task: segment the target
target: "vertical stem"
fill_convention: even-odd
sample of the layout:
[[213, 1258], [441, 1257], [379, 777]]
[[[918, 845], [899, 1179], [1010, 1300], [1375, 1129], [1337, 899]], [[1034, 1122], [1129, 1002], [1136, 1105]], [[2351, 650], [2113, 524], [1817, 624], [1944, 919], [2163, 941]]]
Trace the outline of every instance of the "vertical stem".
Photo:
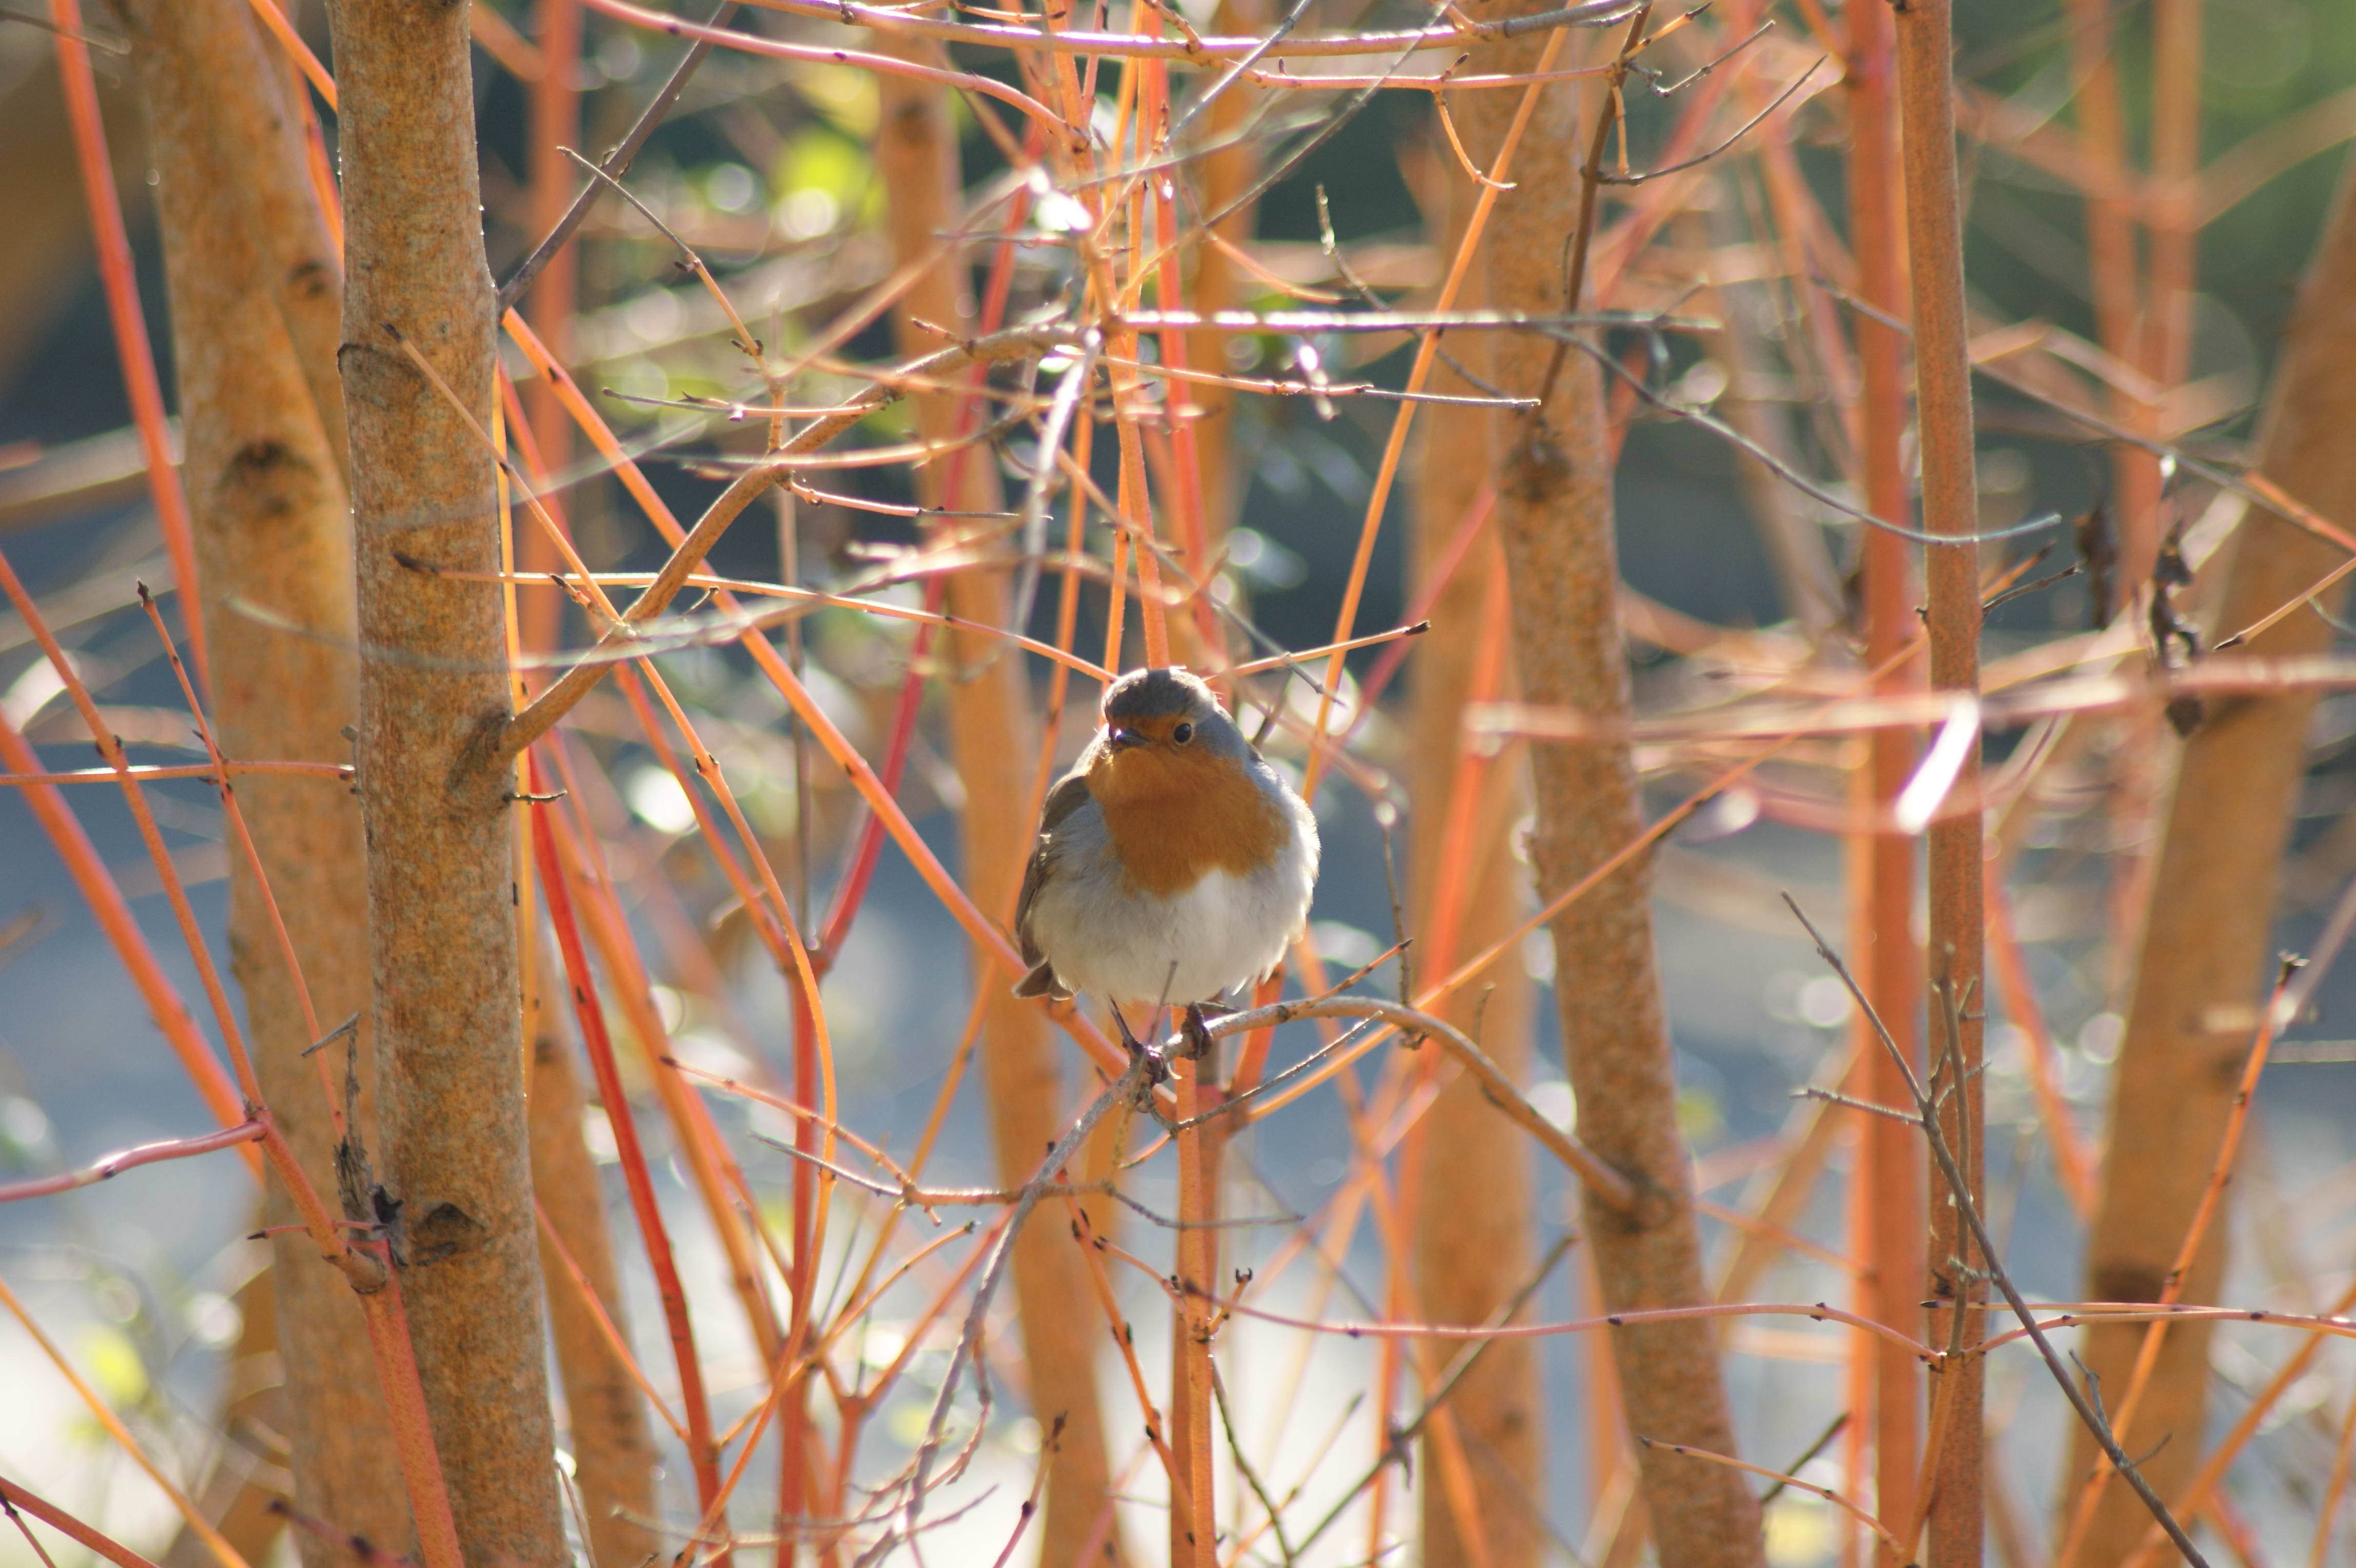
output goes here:
[[482, 247], [466, 7], [433, 0], [335, 0], [330, 8], [340, 87], [348, 280], [341, 365], [350, 428], [360, 669], [359, 778], [365, 835], [385, 1184], [400, 1208], [399, 1246], [407, 1321], [466, 1560], [551, 1568], [565, 1561], [546, 1373], [524, 1113], [525, 1058], [519, 1030], [508, 773], [492, 762], [492, 742], [509, 714], [500, 596], [496, 585], [412, 572], [395, 553], [459, 573], [490, 574], [500, 560], [491, 461], [461, 419], [402, 354], [404, 340], [427, 359], [486, 425], [492, 396], [494, 296]]
[[[1851, 854], [1863, 856], [1858, 927], [1869, 997], [1910, 1055], [1917, 1051], [1922, 991], [1919, 951], [1912, 938], [1914, 847], [1911, 838], [1887, 830], [1887, 816], [1914, 763], [1915, 737], [1904, 730], [1876, 729], [1864, 743], [1868, 770], [1858, 800], [1867, 825], [1849, 839]], [[1860, 295], [1879, 311], [1903, 318], [1907, 242], [1893, 206], [1898, 164], [1893, 19], [1884, 4], [1854, 4], [1846, 8], [1850, 33], [1850, 218]], [[1858, 1127], [1858, 1254], [1872, 1265], [1864, 1288], [1867, 1314], [1892, 1326], [1910, 1327], [1921, 1312], [1922, 1150], [1915, 1132], [1886, 1118], [1865, 1117]], [[1912, 510], [1902, 450], [1907, 423], [1904, 339], [1900, 333], [1861, 313], [1855, 326], [1860, 381], [1857, 423], [1864, 496], [1878, 516], [1905, 519]], [[1892, 1522], [1911, 1517], [1919, 1466], [1919, 1369], [1905, 1351], [1878, 1337], [1858, 1350], [1869, 1360], [1876, 1512]], [[1891, 663], [1913, 638], [1915, 593], [1909, 549], [1904, 540], [1879, 530], [1865, 530], [1860, 540], [1869, 665], [1888, 669], [1876, 690], [1889, 695], [1917, 688], [1922, 672], [1915, 662]], [[1865, 1097], [1882, 1104], [1904, 1103], [1906, 1090], [1898, 1068], [1868, 1035], [1861, 1042]]]
[[[334, 393], [332, 344], [316, 344], [304, 317], [340, 300], [339, 269], [311, 202], [298, 118], [282, 97], [287, 84], [243, 0], [135, 0], [123, 6], [147, 115], [172, 317], [178, 395], [195, 559], [213, 632], [209, 713], [221, 748], [231, 757], [336, 757], [349, 752], [341, 733], [358, 709], [352, 558], [340, 458], [341, 396], [327, 418], [315, 399], [315, 379]], [[267, 890], [241, 855], [230, 857], [230, 954], [252, 1032], [255, 1071], [280, 1132], [318, 1190], [336, 1191], [336, 1124], [305, 1048], [327, 1026], [359, 1014], [363, 1056], [370, 1045], [366, 889], [358, 803], [345, 790], [266, 774], [238, 780], [235, 800], [252, 835]], [[410, 1519], [359, 1303], [300, 1230], [291, 1195], [273, 1184], [264, 1197], [264, 1225], [278, 1230], [271, 1264], [284, 1372], [284, 1427], [298, 1509], [391, 1545], [411, 1539]], [[355, 1119], [365, 1144], [374, 1144], [373, 1064], [365, 1064]], [[273, 895], [301, 975], [289, 972], [269, 911]], [[298, 301], [286, 297], [290, 272], [309, 281]], [[301, 1550], [316, 1559], [327, 1549], [306, 1538]]]
[[[1522, 757], [1509, 754], [1483, 767], [1461, 743], [1465, 703], [1511, 696], [1510, 619], [1504, 564], [1483, 531], [1428, 605], [1432, 630], [1417, 642], [1405, 762], [1409, 796], [1408, 899], [1417, 975], [1447, 974], [1462, 953], [1483, 951], [1518, 925], [1526, 903], [1512, 838], [1525, 796]], [[1483, 1324], [1511, 1298], [1529, 1272], [1534, 1176], [1526, 1142], [1495, 1136], [1495, 1112], [1473, 1080], [1462, 1077], [1442, 1090], [1413, 1135], [1422, 1140], [1421, 1187], [1413, 1204], [1418, 1293], [1423, 1316], [1436, 1322]], [[1533, 1345], [1511, 1338], [1492, 1342], [1449, 1401], [1468, 1441], [1492, 1461], [1473, 1465], [1475, 1496], [1494, 1568], [1529, 1568], [1544, 1547], [1522, 1498], [1542, 1494], [1543, 1411]], [[1488, 482], [1490, 419], [1486, 409], [1442, 404], [1427, 412], [1419, 444], [1409, 552], [1415, 590], [1427, 593]], [[1478, 1039], [1508, 1073], [1526, 1082], [1532, 1052], [1533, 989], [1517, 953], [1442, 1004], [1440, 1015]], [[1435, 1452], [1427, 1439], [1422, 1466], [1421, 1552], [1426, 1568], [1458, 1568], [1470, 1561], [1461, 1524], [1434, 1479]], [[1470, 197], [1460, 186], [1434, 218], [1453, 253]], [[1434, 371], [1432, 391], [1464, 393], [1475, 388], [1445, 368]], [[1485, 365], [1482, 337], [1465, 334], [1450, 351]], [[1494, 157], [1494, 145], [1467, 149], [1477, 161]], [[1457, 303], [1478, 308], [1479, 295]]]
[[[2088, 263], [2098, 337], [2104, 349], [2123, 365], [2141, 362], [2136, 301], [2139, 270], [2136, 248], [2126, 117], [2122, 103], [2110, 5], [2104, 0], [2067, 0], [2069, 49], [2077, 91], [2076, 115], [2082, 138], [2100, 184], [2085, 194]], [[2156, 457], [2123, 443], [2113, 447], [2111, 512], [2119, 542], [2119, 575], [2096, 610], [2105, 618], [2132, 601], [2136, 587], [2148, 578], [2157, 546], [2155, 516], [2159, 489]], [[2112, 404], [2122, 421], [2141, 429], [2147, 414], [2131, 389], [2115, 388]]]
[[[1976, 529], [1978, 513], [1953, 102], [1951, 0], [1912, 0], [1896, 13], [1908, 240], [1915, 332], [1916, 393], [1925, 525], [1934, 534], [1967, 535]], [[1937, 1013], [1932, 1034], [1933, 1092], [1944, 1093], [1939, 1112], [1945, 1144], [1955, 1152], [1975, 1206], [1983, 1197], [1982, 970], [1984, 875], [1976, 737], [1952, 797], [1965, 805], [1929, 828], [1929, 970]], [[1987, 1288], [1954, 1196], [1933, 1183], [1929, 1216], [1932, 1294], [1946, 1305], [1931, 1310], [1930, 1342], [1964, 1352], [1942, 1371], [1945, 1435], [1929, 1471], [1934, 1491], [1928, 1511], [1928, 1560], [1933, 1568], [1979, 1568], [1983, 1552], [1984, 1363], [1973, 1351], [1982, 1335]], [[1930, 680], [1935, 688], [1977, 695], [1981, 619], [1977, 545], [1968, 541], [1926, 548]]]
[[[603, 1004], [588, 969], [566, 863], [568, 856], [560, 851], [555, 819], [541, 814], [531, 822], [534, 857], [573, 1010], [612, 1133], [671, 1343], [700, 1510], [708, 1518], [714, 1510], [720, 1488], [716, 1446], [685, 1294], [667, 1227], [653, 1189], [650, 1165], [645, 1155], [605, 1020]], [[727, 1568], [732, 1559], [723, 1544], [712, 1553], [715, 1568]], [[541, 776], [535, 767], [530, 777], [536, 786]]]
[[[1235, 391], [1204, 382], [1187, 388], [1183, 398], [1201, 411], [1194, 427], [1201, 479], [1205, 559], [1214, 559], [1244, 499], [1251, 476], [1235, 469]], [[1194, 166], [1199, 177], [1198, 210], [1205, 214], [1224, 211], [1248, 189], [1261, 169], [1259, 148], [1254, 139], [1241, 134], [1261, 101], [1263, 90], [1239, 79], [1205, 112], [1192, 135], [1217, 150], [1204, 155]], [[1194, 248], [1191, 295], [1184, 307], [1206, 313], [1236, 307], [1242, 291], [1237, 263], [1222, 247], [1206, 242]], [[1229, 34], [1256, 33], [1268, 26], [1268, 0], [1223, 0], [1212, 26]], [[1187, 354], [1194, 368], [1222, 374], [1226, 370], [1230, 335], [1205, 330], [1191, 334]], [[1248, 203], [1230, 213], [1215, 228], [1218, 237], [1240, 248], [1248, 246], [1256, 226], [1258, 203]], [[1205, 84], [1216, 78], [1196, 77]]]
[[[629, 1370], [543, 1238], [541, 1253], [553, 1347], [569, 1418], [569, 1445], [586, 1525], [590, 1559], [600, 1568], [633, 1568], [657, 1552], [660, 1544], [647, 1522], [656, 1517], [658, 1462], [644, 1399]], [[626, 1318], [604, 1202], [603, 1185], [582, 1133], [585, 1103], [577, 1070], [548, 1008], [535, 1035], [529, 1108], [534, 1184], [549, 1229], [581, 1272], [611, 1324], [627, 1335]]]
[[[808, 1378], [795, 1373], [790, 1386], [779, 1392], [778, 1487], [776, 1504], [777, 1540], [775, 1556], [778, 1568], [789, 1568], [798, 1557], [802, 1536], [794, 1522], [809, 1516], [810, 1423]], [[787, 1335], [790, 1342], [802, 1343], [809, 1332], [818, 1260], [815, 1254], [817, 1193], [814, 1166], [798, 1160], [791, 1179], [790, 1214], [792, 1254], [787, 1283], [789, 1294]], [[785, 978], [792, 996], [794, 1089], [798, 1103], [813, 1104], [812, 1085], [816, 1076], [816, 1016], [809, 994], [789, 972]], [[807, 1155], [817, 1153], [816, 1125], [805, 1118], [795, 1126], [794, 1146]]]
[[[1173, 1488], [1170, 1512], [1170, 1563], [1173, 1568], [1217, 1568], [1214, 1459], [1215, 1417], [1213, 1403], [1211, 1343], [1219, 1263], [1218, 1230], [1219, 1122], [1178, 1134], [1180, 1221], [1176, 1248], [1181, 1294], [1173, 1322], [1168, 1441], [1181, 1487]], [[1172, 1064], [1177, 1116], [1184, 1121], [1207, 1112], [1220, 1098], [1215, 1058]]]
[[[2199, 199], [2202, 76], [2202, 0], [2156, 0], [2153, 8], [2153, 103], [2150, 167], [2156, 194], [2150, 216], [2150, 268], [2139, 366], [2162, 394], [2180, 385], [2188, 374], [2200, 231]], [[2158, 409], [2154, 409], [2152, 435], [2159, 435]]]
[[[570, 206], [581, 174], [558, 148], [580, 144], [578, 71], [583, 42], [582, 0], [538, 0], [538, 41], [544, 70], [529, 92], [529, 231], [535, 239], [553, 230]], [[570, 360], [571, 328], [579, 285], [579, 242], [574, 239], [549, 258], [523, 299], [524, 312], [547, 350], [561, 365]], [[554, 479], [567, 468], [573, 428], [549, 377], [542, 376], [524, 385], [525, 405], [544, 471]], [[535, 652], [554, 647], [564, 599], [552, 592], [525, 595], [521, 602], [521, 646]], [[553, 544], [541, 530], [520, 530], [517, 553], [525, 572], [547, 572], [562, 565]]]
[[[2150, 179], [2144, 217], [2148, 232], [2148, 265], [2142, 312], [2128, 340], [2106, 347], [2142, 373], [2141, 396], [2117, 398], [2128, 426], [2155, 441], [2169, 435], [2164, 399], [2185, 381], [2189, 364], [2199, 231], [2198, 198], [2201, 84], [2201, 0], [2161, 0], [2152, 7]], [[2114, 842], [2125, 847], [2114, 859], [2113, 923], [2115, 929], [2133, 930], [2150, 896], [2156, 865], [2149, 849], [2163, 804], [2158, 714], [2145, 712], [2122, 726], [2114, 797]], [[2153, 577], [2164, 534], [2172, 527], [2158, 456], [2120, 443], [2112, 460], [2119, 480], [2116, 603], [2130, 609], [2163, 590]], [[2114, 985], [2124, 983], [2126, 944], [2114, 948]]]
[[49, 0], [55, 47], [117, 358], [145, 460], [148, 490], [173, 568], [184, 625], [200, 684], [209, 688], [209, 660], [198, 601], [195, 551], [182, 481], [171, 456], [160, 385], [139, 299], [132, 252], [113, 177], [79, 0]]
[[[1627, 865], [1551, 921], [1560, 1024], [1582, 1140], [1647, 1191], [1633, 1213], [1590, 1200], [1584, 1211], [1607, 1309], [1707, 1300], [1687, 1148], [1676, 1119], [1676, 1083], [1655, 962], [1645, 865]], [[1581, 352], [1560, 361], [1545, 339], [1513, 336], [1494, 344], [1496, 378], [1506, 391], [1532, 395], [1551, 381], [1544, 405], [1501, 425], [1494, 525], [1508, 564], [1516, 659], [1526, 700], [1584, 712], [1614, 735], [1631, 709], [1630, 677], [1615, 610], [1618, 575], [1603, 397], [1594, 364]], [[1558, 83], [1540, 93], [1507, 190], [1496, 196], [1488, 278], [1494, 307], [1538, 313], [1566, 309], [1562, 247], [1580, 208], [1578, 92]], [[1528, 843], [1541, 897], [1557, 896], [1640, 834], [1642, 816], [1632, 757], [1624, 740], [1541, 745], [1532, 750], [1535, 825]], [[1697, 1322], [1631, 1327], [1612, 1336], [1631, 1429], [1646, 1436], [1731, 1455], [1735, 1435], [1712, 1327]], [[1664, 1568], [1751, 1568], [1762, 1562], [1758, 1502], [1731, 1468], [1689, 1461], [1655, 1445], [1642, 1456], [1644, 1498]], [[1544, 44], [1534, 38], [1483, 46], [1474, 70], [1526, 72]], [[1466, 110], [1478, 134], [1500, 137], [1509, 102]]]
[[[1488, 812], [1492, 801], [1521, 800], [1519, 756], [1482, 764], [1460, 744], [1466, 703], [1502, 695], [1509, 620], [1502, 570], [1482, 522], [1468, 542], [1466, 520], [1489, 506], [1490, 417], [1483, 408], [1441, 403], [1430, 409], [1412, 439], [1408, 556], [1411, 595], [1432, 624], [1414, 650], [1403, 760], [1410, 810], [1405, 857], [1413, 978], [1450, 971], [1456, 952], [1485, 950], [1517, 924], [1526, 899], [1509, 837], [1517, 809]], [[1446, 1087], [1413, 1130], [1399, 1163], [1419, 1317], [1469, 1325], [1485, 1322], [1526, 1276], [1532, 1180], [1526, 1146], [1492, 1136], [1494, 1110], [1468, 1079]], [[1539, 1544], [1521, 1498], [1539, 1494], [1543, 1422], [1532, 1346], [1509, 1338], [1490, 1344], [1448, 1405], [1494, 1462], [1474, 1468], [1474, 1520], [1461, 1519], [1438, 1475], [1441, 1444], [1427, 1431], [1418, 1468], [1421, 1561], [1430, 1568], [1460, 1568], [1475, 1561], [1471, 1536], [1483, 1535], [1483, 1561], [1507, 1568], [1532, 1563]], [[1532, 988], [1517, 956], [1440, 1004], [1441, 1016], [1480, 1039], [1517, 1079], [1528, 1076]], [[1472, 201], [1434, 124], [1420, 149], [1403, 143], [1400, 156], [1435, 250], [1452, 256], [1461, 248]], [[1486, 335], [1465, 335], [1449, 346], [1451, 359], [1486, 374]], [[1430, 390], [1462, 394], [1478, 391], [1445, 361], [1432, 368]], [[1459, 308], [1478, 308], [1486, 290], [1477, 269], [1456, 295]], [[1494, 160], [1496, 146], [1486, 143], [1466, 149], [1482, 165]]]
[[[1044, 1563], [1076, 1562], [1112, 1492], [1094, 1369], [1096, 1338], [1074, 1305], [1087, 1298], [1087, 1273], [1066, 1231], [1033, 1224], [1014, 1241], [1012, 1277], [1033, 1414], [1044, 1433], [1062, 1421], [1062, 1440], [1041, 1459], [1051, 1469], [1039, 1539]], [[951, 754], [967, 795], [958, 823], [965, 886], [980, 908], [1010, 926], [1036, 811], [1031, 773], [1035, 735], [1023, 664], [995, 639], [955, 630], [941, 641], [957, 676], [947, 683]], [[1014, 997], [993, 957], [976, 950], [976, 984], [983, 988], [981, 1051], [1001, 1178], [1012, 1186], [1027, 1180], [1064, 1127], [1064, 1092], [1055, 1044], [1038, 1004]], [[924, 255], [958, 225], [958, 151], [942, 89], [886, 75], [879, 79], [882, 118], [876, 146], [878, 170], [889, 197], [888, 222], [898, 263]], [[894, 330], [911, 353], [937, 345], [912, 318], [964, 331], [975, 315], [962, 252], [954, 252], [910, 288], [894, 312]], [[1000, 505], [994, 466], [976, 456], [929, 465], [917, 472], [918, 496], [926, 504], [988, 510]], [[967, 572], [949, 579], [946, 608], [976, 626], [1002, 627], [1012, 610], [1006, 573]], [[963, 391], [918, 392], [913, 399], [919, 428], [929, 438], [947, 439], [973, 416]], [[897, 52], [913, 47], [897, 38], [879, 41]], [[943, 532], [974, 526], [966, 520], [949, 520]]]

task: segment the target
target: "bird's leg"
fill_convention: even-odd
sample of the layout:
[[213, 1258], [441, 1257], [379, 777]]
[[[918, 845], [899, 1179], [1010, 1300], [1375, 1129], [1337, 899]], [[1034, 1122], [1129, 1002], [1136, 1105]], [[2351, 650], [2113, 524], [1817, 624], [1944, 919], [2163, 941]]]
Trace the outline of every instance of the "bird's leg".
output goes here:
[[1142, 1098], [1139, 1108], [1152, 1111], [1151, 1088], [1167, 1081], [1171, 1074], [1163, 1053], [1142, 1043], [1136, 1037], [1116, 1003], [1108, 998], [1107, 1004], [1117, 1025], [1122, 1045], [1134, 1061], [1141, 1060], [1145, 1065], [1144, 1078], [1138, 1090]]
[[1116, 1023], [1122, 1045], [1132, 1057], [1151, 1055], [1150, 1049], [1136, 1038], [1117, 1004], [1108, 999], [1107, 1004]]
[[[1191, 1002], [1184, 1009], [1179, 1031], [1181, 1053], [1189, 1059], [1201, 1060], [1209, 1058], [1215, 1049], [1215, 1043], [1207, 1029], [1205, 1004]], [[1222, 1013], [1231, 1010], [1221, 1008]]]

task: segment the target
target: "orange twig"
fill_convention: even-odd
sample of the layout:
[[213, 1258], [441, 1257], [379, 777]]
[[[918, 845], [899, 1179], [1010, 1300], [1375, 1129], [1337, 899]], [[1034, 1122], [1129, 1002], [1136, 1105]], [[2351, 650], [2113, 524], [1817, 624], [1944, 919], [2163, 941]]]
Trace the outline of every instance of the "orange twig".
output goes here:
[[130, 245], [118, 199], [78, 0], [49, 0], [60, 74], [119, 363], [145, 459], [149, 494], [171, 562], [182, 613], [200, 681], [209, 681], [209, 663], [203, 633], [192, 529], [171, 446], [163, 398], [140, 302]]

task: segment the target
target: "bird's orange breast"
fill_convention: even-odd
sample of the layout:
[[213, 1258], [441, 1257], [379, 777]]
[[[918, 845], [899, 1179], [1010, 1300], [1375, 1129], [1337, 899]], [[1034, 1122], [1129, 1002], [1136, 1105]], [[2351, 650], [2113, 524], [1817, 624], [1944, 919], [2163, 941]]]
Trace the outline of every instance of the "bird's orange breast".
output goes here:
[[1130, 877], [1144, 893], [1164, 897], [1183, 892], [1215, 868], [1239, 876], [1257, 872], [1275, 860], [1286, 845], [1291, 826], [1280, 803], [1264, 792], [1243, 768], [1207, 751], [1173, 752], [1158, 746], [1101, 754], [1087, 775], [1087, 787], [1101, 811], [1108, 837]]

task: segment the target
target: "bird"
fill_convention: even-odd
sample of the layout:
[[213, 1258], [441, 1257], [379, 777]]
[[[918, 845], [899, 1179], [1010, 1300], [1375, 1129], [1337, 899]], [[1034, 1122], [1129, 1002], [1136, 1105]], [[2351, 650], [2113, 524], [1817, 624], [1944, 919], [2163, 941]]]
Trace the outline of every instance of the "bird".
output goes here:
[[1061, 998], [1086, 992], [1106, 1001], [1130, 1050], [1142, 1052], [1119, 1006], [1123, 1000], [1186, 1009], [1183, 1037], [1197, 1056], [1209, 1047], [1204, 1012], [1234, 988], [1273, 973], [1307, 918], [1318, 871], [1320, 845], [1314, 815], [1280, 774], [1250, 745], [1205, 682], [1181, 667], [1133, 670], [1108, 685], [1101, 701], [1099, 728], [1070, 770], [1049, 791], [1018, 898], [1015, 930], [1028, 972], [1014, 988], [1019, 996]]

